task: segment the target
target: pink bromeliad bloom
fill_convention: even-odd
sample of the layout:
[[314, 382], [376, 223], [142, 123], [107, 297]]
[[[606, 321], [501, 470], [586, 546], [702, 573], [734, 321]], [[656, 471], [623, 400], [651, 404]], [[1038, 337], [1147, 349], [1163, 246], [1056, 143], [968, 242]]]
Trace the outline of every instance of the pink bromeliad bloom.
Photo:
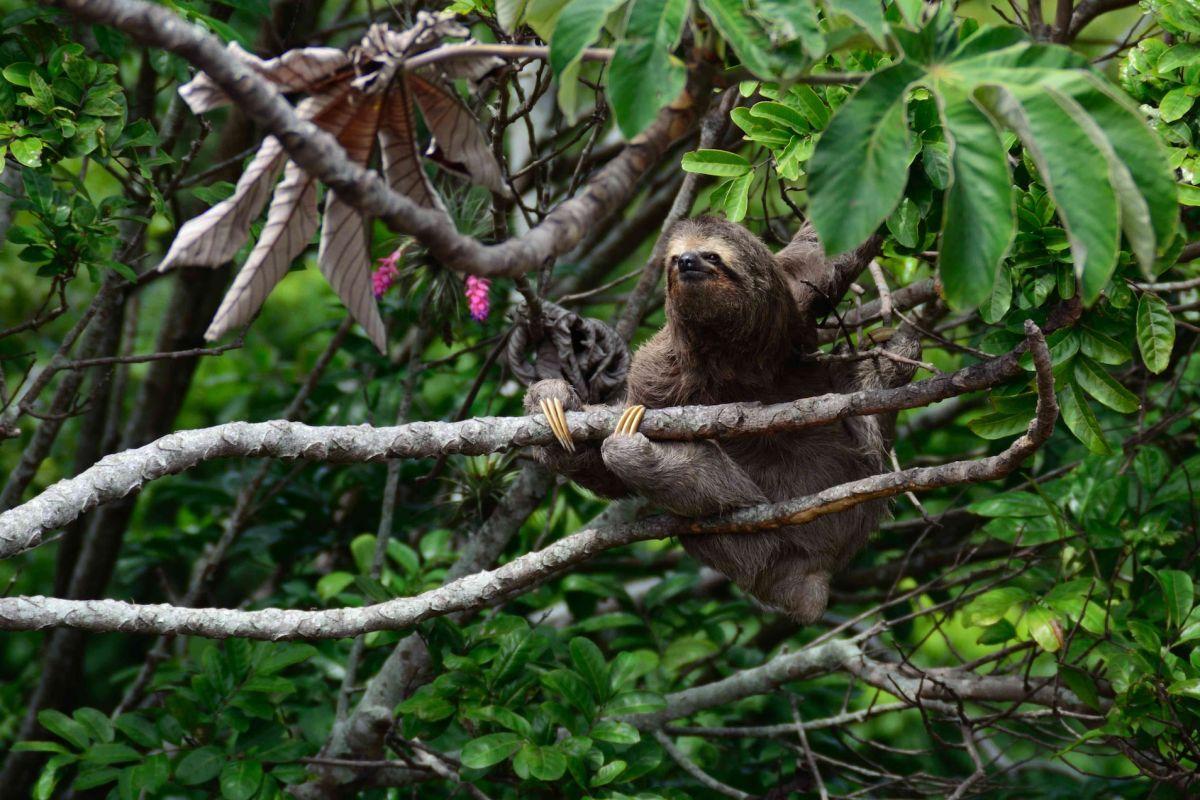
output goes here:
[[371, 275], [373, 292], [376, 299], [381, 298], [394, 284], [399, 277], [399, 271], [398, 264], [404, 249], [398, 249], [389, 256], [379, 259], [377, 268]]
[[490, 280], [472, 275], [467, 275], [465, 294], [467, 299], [471, 317], [475, 320], [481, 322], [487, 318], [490, 308], [490, 300], [489, 296]]

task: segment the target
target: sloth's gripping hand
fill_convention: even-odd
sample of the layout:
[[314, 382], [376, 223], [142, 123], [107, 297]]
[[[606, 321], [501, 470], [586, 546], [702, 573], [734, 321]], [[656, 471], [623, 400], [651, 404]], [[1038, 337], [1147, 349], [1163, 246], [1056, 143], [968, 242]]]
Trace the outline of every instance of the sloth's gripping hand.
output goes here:
[[527, 414], [544, 414], [558, 444], [531, 448], [535, 458], [551, 470], [564, 475], [584, 487], [604, 497], [617, 498], [629, 495], [630, 489], [604, 465], [598, 444], [591, 442], [574, 442], [567, 427], [565, 411], [585, 411], [585, 405], [571, 386], [561, 379], [546, 379], [531, 385], [524, 398], [524, 407]]
[[601, 445], [601, 455], [605, 466], [635, 492], [672, 513], [684, 516], [701, 516], [735, 508], [766, 502], [766, 498], [756, 484], [716, 443], [707, 441], [683, 442], [654, 442], [636, 430], [645, 412], [644, 406], [634, 405], [624, 411], [614, 431]]

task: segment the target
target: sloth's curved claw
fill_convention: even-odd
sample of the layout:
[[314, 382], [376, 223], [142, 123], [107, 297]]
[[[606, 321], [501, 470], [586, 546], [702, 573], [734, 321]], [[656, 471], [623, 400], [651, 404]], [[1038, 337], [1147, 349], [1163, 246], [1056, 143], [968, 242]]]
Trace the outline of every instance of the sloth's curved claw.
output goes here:
[[633, 405], [628, 407], [624, 410], [619, 418], [613, 433], [614, 436], [626, 436], [635, 434], [640, 426], [646, 410], [643, 405]]
[[576, 449], [568, 427], [562, 402], [558, 397], [553, 398], [544, 398], [539, 401], [540, 407], [554, 436], [563, 448], [569, 452], [574, 453]]

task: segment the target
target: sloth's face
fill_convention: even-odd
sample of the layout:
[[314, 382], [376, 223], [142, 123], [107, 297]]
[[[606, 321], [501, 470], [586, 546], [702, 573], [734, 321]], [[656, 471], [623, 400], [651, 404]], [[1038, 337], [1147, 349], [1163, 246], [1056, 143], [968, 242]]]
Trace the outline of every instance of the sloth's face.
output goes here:
[[702, 217], [678, 223], [670, 233], [664, 263], [667, 279], [667, 313], [678, 321], [691, 326], [743, 325], [772, 287], [773, 260], [770, 251], [752, 234], [742, 227], [718, 218]]

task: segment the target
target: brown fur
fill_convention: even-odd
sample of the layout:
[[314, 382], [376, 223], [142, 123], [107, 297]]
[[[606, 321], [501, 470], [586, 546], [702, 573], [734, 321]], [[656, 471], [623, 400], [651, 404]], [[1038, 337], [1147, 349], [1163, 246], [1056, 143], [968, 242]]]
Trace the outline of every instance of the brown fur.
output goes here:
[[[781, 402], [824, 393], [850, 391], [868, 385], [897, 385], [910, 379], [912, 372], [889, 362], [821, 363], [799, 358], [816, 348], [815, 321], [804, 317], [798, 301], [825, 262], [807, 229], [777, 256], [747, 229], [720, 219], [703, 217], [678, 223], [670, 232], [666, 258], [666, 325], [635, 353], [627, 380], [627, 404], [641, 403], [649, 408], [742, 401]], [[600, 446], [582, 446], [576, 454], [545, 447], [541, 457], [554, 468], [607, 497], [638, 493], [675, 514], [699, 516], [768, 501], [778, 502], [879, 473], [884, 467], [889, 420], [858, 416], [844, 422], [798, 432], [711, 442], [652, 442], [641, 434], [608, 437]], [[682, 543], [689, 553], [727, 575], [748, 593], [806, 623], [817, 619], [826, 608], [830, 575], [844, 566], [865, 543], [887, 508], [885, 501], [874, 501], [801, 525], [757, 533], [685, 536]], [[525, 404], [533, 411], [541, 398], [558, 396], [569, 410], [583, 407], [578, 398], [562, 381], [544, 381], [530, 388]], [[707, 277], [680, 277], [679, 257], [718, 254], [721, 264], [707, 257]], [[915, 355], [915, 337], [898, 337], [906, 355]]]

